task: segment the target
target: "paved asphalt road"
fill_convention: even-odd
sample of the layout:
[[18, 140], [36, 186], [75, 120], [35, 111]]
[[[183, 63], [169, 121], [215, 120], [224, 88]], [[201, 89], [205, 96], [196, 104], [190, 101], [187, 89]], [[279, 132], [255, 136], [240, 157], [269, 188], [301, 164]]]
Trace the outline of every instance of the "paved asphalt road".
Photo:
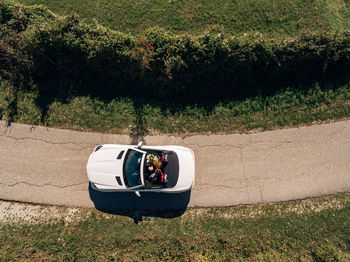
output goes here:
[[[205, 136], [201, 135], [186, 137], [148, 136], [143, 139], [147, 145], [181, 145], [191, 148], [196, 154], [196, 179], [195, 186], [190, 194], [189, 206], [225, 206], [276, 201], [283, 201], [350, 191], [350, 120], [335, 123], [249, 134], [215, 135]], [[124, 135], [114, 135], [80, 132], [17, 124], [7, 127], [5, 122], [0, 121], [0, 199], [70, 206], [94, 207], [93, 196], [89, 192], [85, 166], [90, 153], [96, 145], [104, 143], [118, 143], [125, 144], [136, 142], [134, 138]], [[117, 202], [118, 195], [114, 195]]]

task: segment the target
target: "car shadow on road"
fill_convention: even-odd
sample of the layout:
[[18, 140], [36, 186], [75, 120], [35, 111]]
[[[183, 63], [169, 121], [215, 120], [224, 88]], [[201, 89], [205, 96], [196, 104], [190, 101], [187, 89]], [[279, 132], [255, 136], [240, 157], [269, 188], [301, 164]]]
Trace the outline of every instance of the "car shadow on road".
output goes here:
[[94, 204], [96, 209], [106, 213], [127, 216], [133, 219], [135, 223], [143, 221], [144, 217], [152, 217], [173, 218], [181, 216], [186, 211], [190, 198], [191, 190], [181, 193], [170, 194], [168, 193], [140, 192], [141, 197], [136, 196], [135, 192], [102, 192], [94, 190], [89, 184], [89, 195]]

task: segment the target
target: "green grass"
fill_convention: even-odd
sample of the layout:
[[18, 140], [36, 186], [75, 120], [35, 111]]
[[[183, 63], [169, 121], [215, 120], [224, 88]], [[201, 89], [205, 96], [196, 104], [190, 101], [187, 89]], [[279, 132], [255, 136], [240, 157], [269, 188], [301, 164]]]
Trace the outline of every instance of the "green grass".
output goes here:
[[143, 101], [143, 103], [127, 98], [115, 98], [110, 103], [88, 97], [75, 97], [65, 102], [54, 101], [49, 106], [47, 113], [43, 120], [40, 108], [36, 103], [36, 93], [19, 93], [16, 98], [11, 88], [3, 82], [0, 91], [0, 117], [4, 120], [11, 119], [19, 123], [44, 125], [52, 127], [86, 131], [126, 134], [178, 134], [182, 135], [200, 133], [231, 133], [244, 132], [252, 130], [267, 130], [311, 124], [318, 122], [347, 119], [350, 115], [350, 83], [335, 89], [321, 89], [318, 85], [307, 91], [299, 91], [292, 89], [285, 90], [268, 97], [255, 97], [246, 99], [242, 101], [223, 102], [210, 106], [200, 106], [196, 105], [183, 107], [177, 107], [176, 105], [154, 104]]
[[104, 261], [108, 260], [127, 261], [278, 261], [350, 261], [350, 197], [347, 193], [336, 196], [326, 197], [282, 203], [232, 207], [230, 208], [190, 209], [180, 217], [170, 219], [156, 218], [146, 218], [144, 222], [135, 225], [131, 218], [106, 214], [93, 210], [82, 210], [75, 215], [75, 219], [70, 222], [65, 221], [64, 217], [41, 223], [37, 221], [33, 223], [0, 222], [0, 259], [5, 261], [12, 260], [50, 260], [65, 261], [69, 260], [88, 261]]
[[[155, 30], [155, 35], [149, 31], [150, 47], [142, 47], [143, 39], [135, 46], [137, 38], [121, 35], [98, 26], [81, 24], [75, 17], [68, 17], [66, 22], [39, 8], [31, 10], [5, 4], [4, 15], [6, 26], [21, 47], [24, 42], [23, 53], [29, 52], [16, 62], [15, 55], [4, 71], [2, 79], [12, 79], [15, 89], [4, 80], [0, 80], [0, 119], [22, 123], [78, 130], [125, 134], [176, 134], [183, 135], [201, 133], [230, 133], [281, 128], [337, 120], [348, 119], [350, 115], [350, 87], [348, 71], [347, 33], [338, 36], [331, 34], [324, 38], [325, 32], [314, 38], [312, 32], [290, 41], [290, 45], [284, 45], [283, 35], [310, 29], [340, 31], [347, 27], [349, 5], [342, 1], [276, 1], [194, 2], [188, 1], [118, 2], [129, 16], [133, 14], [126, 5], [141, 5], [140, 12], [131, 20], [121, 16], [117, 24], [122, 26], [122, 21], [136, 21], [135, 25], [148, 20], [141, 14], [146, 10], [145, 5], [160, 5], [149, 9], [163, 11], [154, 16], [167, 22], [176, 16], [167, 12], [169, 5], [187, 14], [191, 14], [189, 6], [200, 5], [220, 13], [222, 18], [232, 4], [236, 7], [234, 17], [241, 15], [238, 22], [229, 24], [233, 26], [241, 25], [235, 32], [241, 32], [259, 30], [283, 36], [270, 41], [257, 37], [257, 44], [250, 44], [243, 39], [252, 35], [231, 38], [232, 50], [228, 48], [225, 38], [200, 36], [196, 42], [192, 36], [172, 37], [160, 30]], [[108, 17], [101, 9], [94, 9], [79, 2], [62, 2], [48, 1], [47, 5], [72, 4], [87, 12], [97, 11], [90, 18], [98, 14]], [[194, 28], [181, 25], [185, 20], [177, 18], [178, 27], [185, 31], [202, 30], [206, 25], [194, 22], [188, 23]], [[90, 4], [103, 6], [114, 14], [118, 14], [108, 3], [98, 1]], [[306, 22], [299, 29], [287, 21]], [[49, 22], [43, 23], [40, 17], [42, 12]], [[281, 12], [285, 12], [285, 16], [295, 16], [285, 20]], [[71, 32], [67, 32], [64, 23], [68, 23]], [[4, 33], [4, 44], [10, 41]], [[27, 29], [22, 28], [22, 23], [28, 25]], [[224, 21], [219, 19], [216, 24]]]
[[111, 0], [96, 1], [92, 0], [76, 0], [68, 1], [52, 0], [48, 1], [40, 0], [15, 0], [21, 3], [30, 5], [39, 4], [47, 5], [51, 10], [60, 14], [75, 12], [88, 21], [97, 19], [101, 24], [119, 31], [140, 35], [146, 28], [158, 26], [175, 33], [181, 33], [198, 34], [208, 32], [221, 32], [227, 34], [239, 34], [249, 31], [258, 31], [270, 35], [292, 35], [304, 31], [315, 31], [319, 30], [332, 31], [342, 31], [350, 27], [350, 3], [345, 0], [319, 0], [315, 1], [303, 0], [214, 0], [159, 0], [151, 1], [129, 0], [121, 0], [117, 1]]

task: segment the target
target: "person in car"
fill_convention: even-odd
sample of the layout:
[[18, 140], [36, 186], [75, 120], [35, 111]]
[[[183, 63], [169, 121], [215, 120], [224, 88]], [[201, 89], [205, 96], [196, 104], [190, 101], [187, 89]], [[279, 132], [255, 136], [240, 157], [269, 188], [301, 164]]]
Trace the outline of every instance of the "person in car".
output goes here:
[[156, 184], [165, 183], [167, 182], [167, 175], [164, 174], [162, 169], [164, 161], [164, 155], [160, 156], [155, 154], [148, 154], [146, 158], [146, 176], [147, 180], [152, 182], [152, 184]]

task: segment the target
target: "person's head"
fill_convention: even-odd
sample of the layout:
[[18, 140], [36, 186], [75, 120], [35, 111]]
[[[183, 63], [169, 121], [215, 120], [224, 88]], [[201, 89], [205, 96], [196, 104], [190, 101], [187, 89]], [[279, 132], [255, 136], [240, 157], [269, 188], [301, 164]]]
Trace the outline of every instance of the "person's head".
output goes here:
[[162, 165], [162, 162], [159, 160], [155, 160], [154, 159], [153, 164], [157, 169], [160, 169]]
[[154, 167], [152, 165], [148, 167], [149, 172], [150, 171], [153, 171], [154, 169]]

